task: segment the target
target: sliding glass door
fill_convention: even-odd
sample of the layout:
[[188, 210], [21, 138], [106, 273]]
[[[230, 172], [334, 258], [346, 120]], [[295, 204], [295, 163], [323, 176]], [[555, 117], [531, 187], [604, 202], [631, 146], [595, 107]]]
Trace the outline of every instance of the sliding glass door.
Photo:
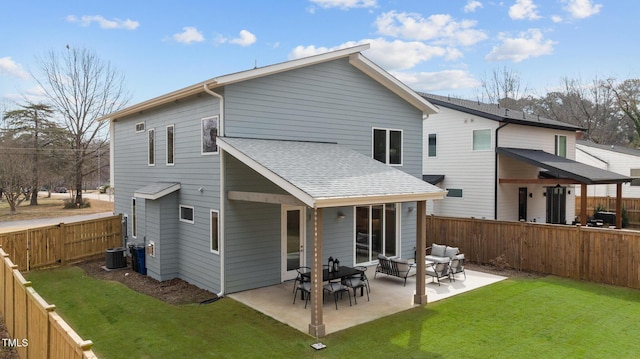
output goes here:
[[397, 255], [398, 239], [398, 205], [394, 204], [385, 204], [383, 205], [359, 206], [355, 208], [355, 235], [356, 263], [366, 263], [376, 260], [379, 254], [392, 257]]

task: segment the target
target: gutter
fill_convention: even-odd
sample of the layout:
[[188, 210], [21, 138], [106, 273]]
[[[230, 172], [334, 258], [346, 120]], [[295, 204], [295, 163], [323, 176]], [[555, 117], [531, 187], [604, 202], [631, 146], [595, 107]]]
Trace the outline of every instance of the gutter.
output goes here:
[[[224, 242], [224, 217], [225, 219], [224, 202], [225, 197], [224, 188], [224, 166], [223, 153], [221, 148], [219, 148], [220, 154], [219, 159], [220, 157], [220, 202], [219, 204], [220, 208], [219, 229], [220, 233], [219, 240], [220, 272], [220, 292], [216, 294], [218, 298], [222, 298], [225, 293], [225, 270], [224, 261], [225, 257]], [[205, 92], [219, 100], [219, 137], [224, 135], [224, 97], [209, 89], [207, 83], [203, 84], [203, 89]]]
[[495, 147], [494, 152], [495, 150], [494, 169], [494, 220], [497, 220], [498, 210], [498, 180], [499, 182], [498, 175], [498, 152], [497, 150], [499, 146], [499, 131], [511, 122], [506, 122], [496, 128], [495, 135]]

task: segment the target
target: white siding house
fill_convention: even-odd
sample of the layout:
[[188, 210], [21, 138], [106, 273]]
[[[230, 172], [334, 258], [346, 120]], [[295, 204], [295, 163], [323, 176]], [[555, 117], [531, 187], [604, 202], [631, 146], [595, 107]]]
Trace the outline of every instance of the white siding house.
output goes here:
[[432, 203], [428, 209], [438, 215], [516, 221], [520, 220], [550, 223], [570, 223], [574, 221], [576, 188], [581, 183], [603, 180], [621, 181], [623, 178], [594, 167], [584, 166], [575, 167], [576, 149], [576, 131], [581, 129], [572, 125], [534, 116], [488, 104], [428, 94], [421, 95], [440, 108], [440, 113], [428, 116], [424, 122], [424, 158], [423, 163], [424, 179], [448, 191], [446, 199]]
[[[593, 142], [584, 140], [578, 140], [576, 146], [576, 160], [583, 163], [606, 170], [614, 172], [640, 180], [640, 150], [636, 149], [619, 146], [597, 144]], [[597, 185], [589, 186], [587, 190], [587, 195], [591, 197], [616, 197], [616, 185], [602, 185]], [[640, 181], [635, 180], [631, 182], [623, 184], [622, 189], [622, 198], [640, 198]], [[580, 188], [576, 192], [580, 194]]]

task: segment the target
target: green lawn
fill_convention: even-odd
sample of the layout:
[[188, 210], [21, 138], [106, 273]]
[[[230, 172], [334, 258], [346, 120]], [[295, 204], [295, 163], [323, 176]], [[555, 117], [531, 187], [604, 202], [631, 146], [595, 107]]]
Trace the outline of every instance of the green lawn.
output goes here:
[[47, 301], [56, 305], [58, 311], [83, 338], [93, 340], [95, 354], [104, 359], [128, 358], [395, 358], [640, 358], [640, 291], [550, 277], [538, 279], [511, 279], [426, 306], [410, 310], [333, 334], [321, 339], [327, 348], [317, 352], [310, 347], [314, 339], [228, 298], [206, 305], [173, 306], [133, 291], [119, 283], [99, 281], [88, 276], [78, 267], [66, 267], [29, 273], [28, 278], [36, 289]]

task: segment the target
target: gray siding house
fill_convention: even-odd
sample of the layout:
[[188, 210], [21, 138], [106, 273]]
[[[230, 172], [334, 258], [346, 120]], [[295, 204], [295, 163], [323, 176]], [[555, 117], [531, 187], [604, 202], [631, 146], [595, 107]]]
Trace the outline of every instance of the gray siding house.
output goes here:
[[[311, 335], [324, 335], [321, 300], [322, 282], [317, 276], [329, 256], [337, 257], [343, 265], [374, 264], [379, 253], [394, 257], [413, 258], [415, 250], [423, 254], [426, 241], [424, 220], [427, 200], [443, 198], [444, 191], [422, 180], [422, 123], [425, 116], [436, 113], [435, 107], [361, 54], [369, 45], [364, 45], [214, 78], [130, 107], [105, 117], [110, 122], [111, 134], [112, 185], [115, 191], [115, 211], [126, 216], [128, 242], [146, 247], [147, 275], [161, 281], [177, 277], [221, 295], [280, 283], [294, 278], [299, 265], [312, 267]], [[424, 281], [417, 281], [415, 302], [426, 303]], [[424, 263], [418, 262], [418, 274], [424, 276]]]

